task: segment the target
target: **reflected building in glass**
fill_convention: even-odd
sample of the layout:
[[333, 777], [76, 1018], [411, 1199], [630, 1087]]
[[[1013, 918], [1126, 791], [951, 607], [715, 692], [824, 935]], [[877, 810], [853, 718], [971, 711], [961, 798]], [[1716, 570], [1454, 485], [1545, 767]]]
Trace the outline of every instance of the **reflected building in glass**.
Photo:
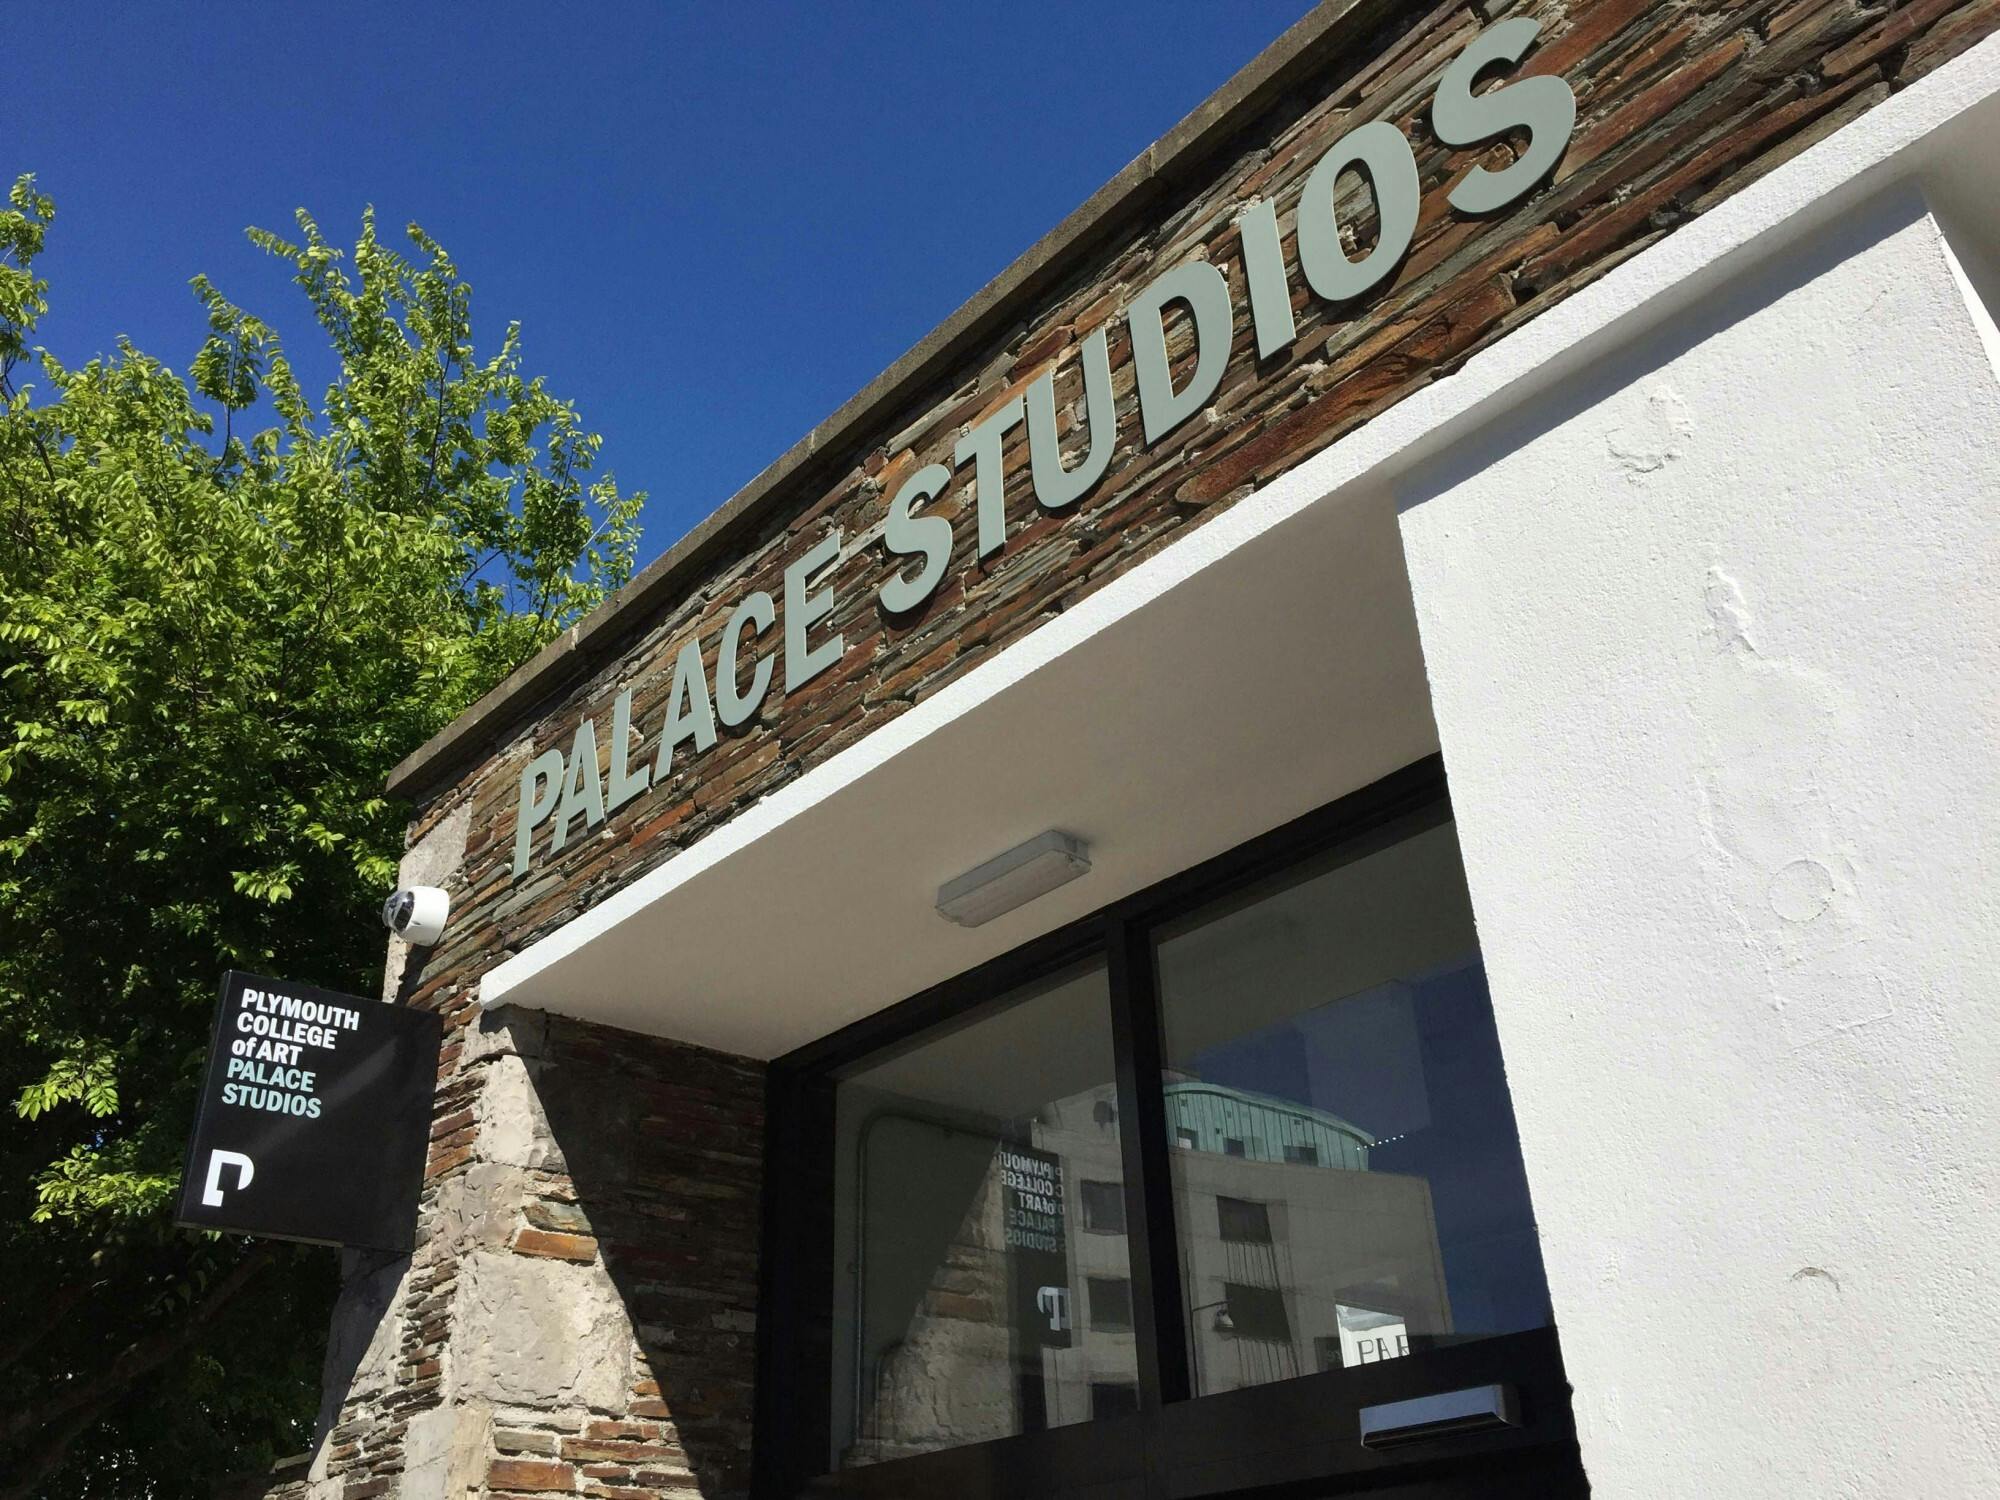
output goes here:
[[[1360, 859], [1289, 874], [1161, 930], [1155, 947], [1168, 1071], [1160, 1078], [1175, 1200], [1192, 1385], [1203, 1395], [1388, 1360], [1456, 1340], [1546, 1326], [1549, 1314], [1534, 1225], [1452, 833], [1448, 823]], [[1128, 1214], [1105, 969], [1092, 963], [1028, 988], [845, 1076], [837, 1086], [834, 1466], [846, 1467], [1116, 1415], [1138, 1407]]]
[[1078, 1422], [1132, 1407], [1136, 1398], [1136, 1355], [1107, 995], [1103, 967], [1094, 965], [1056, 977], [983, 1013], [973, 1022], [882, 1060], [838, 1084], [833, 1464], [844, 1467]]
[[[907, 1201], [895, 1213], [899, 1229], [863, 1231], [874, 1261], [859, 1319], [872, 1336], [861, 1351], [859, 1428], [844, 1460], [862, 1463], [1137, 1409], [1132, 1297], [1114, 1091], [1108, 1085], [1049, 1104], [1015, 1136], [977, 1134], [958, 1122], [921, 1119], [888, 1105], [864, 1128], [874, 1171], [919, 1163], [929, 1208]], [[1369, 1171], [1369, 1133], [1321, 1110], [1186, 1079], [1166, 1086], [1186, 1231], [1191, 1353], [1203, 1389], [1229, 1389], [1406, 1354], [1412, 1337], [1437, 1337], [1453, 1331], [1429, 1188], [1421, 1178]], [[919, 1220], [935, 1235], [955, 1213], [957, 1220], [935, 1252], [920, 1242]], [[1055, 1188], [1052, 1215], [1033, 1187]], [[935, 1262], [921, 1288], [917, 1260]]]
[[1198, 1390], [1224, 1391], [1408, 1353], [1410, 1335], [1435, 1338], [1453, 1331], [1429, 1185], [1420, 1177], [1370, 1171], [1369, 1153], [1376, 1139], [1357, 1125], [1319, 1109], [1192, 1080], [1166, 1084], [1169, 1126], [1174, 1131], [1192, 1371]]

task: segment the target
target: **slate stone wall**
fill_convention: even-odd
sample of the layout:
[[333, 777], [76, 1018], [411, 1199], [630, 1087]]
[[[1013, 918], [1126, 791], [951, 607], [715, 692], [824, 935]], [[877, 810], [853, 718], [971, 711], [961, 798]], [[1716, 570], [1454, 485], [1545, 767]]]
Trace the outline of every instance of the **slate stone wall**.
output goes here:
[[763, 1081], [758, 1064], [677, 1044], [525, 1011], [466, 1019], [446, 1048], [414, 1257], [352, 1265], [329, 1367], [328, 1431], [308, 1476], [272, 1493], [273, 1500], [574, 1493], [624, 1500], [667, 1495], [737, 1496], [747, 1493], [755, 1320]]
[[[418, 1250], [411, 1260], [352, 1264], [329, 1362], [324, 1434], [307, 1475], [271, 1493], [302, 1499], [577, 1494], [624, 1499], [743, 1495], [748, 1481], [762, 1074], [755, 1063], [569, 1021], [476, 1008], [480, 975], [755, 801], [824, 761], [1271, 478], [1300, 462], [1995, 29], [2000, 0], [1537, 0], [1482, 4], [1360, 4], [1327, 63], [1234, 133], [1197, 179], [1165, 187], [1155, 213], [1092, 248], [990, 348], [816, 473], [733, 561], [655, 617], [632, 621], [629, 647], [561, 701], [536, 705], [455, 782], [429, 790], [412, 827], [409, 873], [451, 886], [455, 913], [444, 943], [428, 955], [391, 954], [390, 988], [447, 1020]], [[719, 627], [748, 590], [780, 592], [783, 569], [837, 525], [843, 536], [834, 629], [847, 637], [839, 664], [706, 753], [517, 883], [512, 874], [514, 807], [521, 767], [595, 713], [607, 755], [612, 698], [632, 686], [649, 763], [675, 655], [696, 638], [712, 673]], [[1024, 433], [1009, 438], [1007, 545], [981, 562], [963, 478], [935, 510], [955, 516], [956, 544], [945, 585], [913, 619], [885, 618], [874, 597], [890, 569], [879, 536], [889, 495], [922, 464], [946, 462], [964, 430], [1056, 363], [1066, 438], [1078, 438], [1076, 347], [1095, 328], [1109, 327], [1119, 440], [1109, 473], [1073, 511], [1041, 514], [1031, 494]], [[1553, 180], [1505, 215], [1469, 221], [1448, 210], [1444, 194], [1479, 156], [1443, 149], [1425, 118], [1439, 71], [1487, 22], [1511, 13], [1539, 16], [1545, 28], [1523, 71], [1564, 76], [1580, 103], [1576, 136]], [[1386, 289], [1358, 307], [1325, 307], [1303, 287], [1291, 231], [1300, 182], [1333, 139], [1372, 118], [1396, 121], [1414, 144], [1425, 191], [1415, 246]], [[1193, 256], [1223, 268], [1237, 308], [1237, 342], [1213, 406], [1150, 449], [1141, 442], [1123, 308], [1152, 277]], [[1255, 360], [1234, 218], [1250, 200], [1278, 200], [1300, 336], [1273, 360]], [[921, 233], [925, 204], [888, 192], [870, 206]]]

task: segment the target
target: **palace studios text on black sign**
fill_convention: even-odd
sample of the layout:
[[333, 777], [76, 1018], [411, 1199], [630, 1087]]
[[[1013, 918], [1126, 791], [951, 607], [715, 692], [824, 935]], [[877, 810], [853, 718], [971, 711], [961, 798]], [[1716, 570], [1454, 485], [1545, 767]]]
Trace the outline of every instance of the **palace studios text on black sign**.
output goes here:
[[436, 1015], [279, 980], [232, 972], [225, 975], [203, 1091], [187, 1161], [178, 1219], [185, 1225], [381, 1250], [406, 1251], [412, 1248], [416, 1202], [424, 1163], [441, 1029]]

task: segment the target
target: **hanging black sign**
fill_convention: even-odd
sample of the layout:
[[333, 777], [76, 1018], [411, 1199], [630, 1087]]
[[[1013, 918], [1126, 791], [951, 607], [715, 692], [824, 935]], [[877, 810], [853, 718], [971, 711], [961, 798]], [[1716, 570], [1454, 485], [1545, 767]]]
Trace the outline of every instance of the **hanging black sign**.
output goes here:
[[1072, 1338], [1063, 1167], [1059, 1157], [1030, 1148], [1002, 1144], [997, 1157], [1001, 1177], [1004, 1241], [1011, 1273], [1015, 1327], [1029, 1347], [1070, 1348]]
[[233, 971], [225, 974], [202, 1096], [186, 1161], [178, 1218], [183, 1225], [362, 1248], [410, 1251], [429, 1128], [441, 1029], [435, 1014]]

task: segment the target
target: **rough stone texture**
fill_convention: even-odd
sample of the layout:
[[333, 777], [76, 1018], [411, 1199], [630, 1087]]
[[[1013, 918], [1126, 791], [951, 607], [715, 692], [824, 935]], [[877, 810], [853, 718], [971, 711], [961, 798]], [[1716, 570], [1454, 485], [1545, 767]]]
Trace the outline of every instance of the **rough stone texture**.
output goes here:
[[269, 1492], [283, 1500], [359, 1500], [376, 1494], [430, 1500], [476, 1495], [571, 1493], [609, 1497], [743, 1494], [747, 1488], [763, 1074], [757, 1065], [667, 1042], [532, 1014], [479, 1016], [461, 1009], [444, 1052], [417, 1251], [408, 1259], [351, 1263], [328, 1363], [328, 1401], [309, 1476]]
[[526, 1253], [479, 1252], [464, 1262], [455, 1324], [457, 1386], [464, 1394], [534, 1407], [618, 1410], [631, 1383], [630, 1335], [615, 1285], [594, 1271], [595, 1241], [584, 1241], [588, 1262], [579, 1266]]
[[[370, 1495], [737, 1495], [748, 1483], [762, 1070], [742, 1060], [539, 1015], [480, 1014], [474, 999], [484, 971], [891, 718], [1280, 472], [1306, 458], [2000, 26], [2000, 0], [1528, 0], [1528, 4], [1352, 5], [1325, 63], [1211, 135], [1205, 165], [1176, 157], [1178, 177], [1151, 180], [1152, 210], [1131, 228], [1075, 249], [1000, 335], [837, 456], [795, 469], [797, 481], [725, 566], [655, 612], [615, 620], [627, 647], [569, 694], [529, 704], [456, 783], [427, 790], [411, 830], [412, 872], [452, 890], [454, 920], [435, 951], [391, 956], [387, 990], [442, 1014], [447, 1024], [416, 1254], [401, 1262], [353, 1257], [327, 1369], [327, 1408], [308, 1480], [284, 1479], [284, 1500], [362, 1500]], [[727, 611], [752, 588], [780, 593], [783, 569], [836, 524], [845, 538], [834, 578], [846, 653], [835, 667], [709, 752], [681, 759], [665, 782], [517, 883], [510, 862], [519, 769], [595, 713], [607, 755], [610, 700], [631, 685], [649, 763], [674, 655], [697, 638], [710, 668]], [[983, 563], [974, 557], [969, 487], [960, 478], [936, 509], [955, 516], [957, 544], [945, 585], [915, 618], [885, 619], [873, 599], [888, 570], [878, 542], [886, 501], [907, 474], [950, 455], [959, 434], [1055, 363], [1066, 438], [1077, 438], [1075, 347], [1098, 326], [1109, 326], [1120, 439], [1106, 479], [1065, 515], [1036, 511], [1020, 432], [1008, 439], [1008, 545]], [[1529, 71], [1562, 74], [1579, 96], [1578, 132], [1554, 180], [1506, 215], [1472, 222], [1450, 214], [1444, 194], [1476, 158], [1432, 141], [1425, 116], [1440, 68], [1487, 19], [1529, 13], [1545, 22]], [[1304, 291], [1291, 247], [1298, 185], [1326, 146], [1356, 123], [1395, 120], [1414, 143], [1425, 189], [1417, 240], [1387, 289], [1362, 307], [1328, 308]], [[1154, 275], [1197, 256], [1226, 270], [1238, 310], [1237, 345], [1212, 408], [1149, 450], [1140, 445], [1123, 308]], [[1243, 204], [1275, 194], [1292, 269], [1299, 338], [1274, 360], [1254, 362], [1233, 219]]]
[[455, 1403], [422, 1411], [411, 1417], [405, 1439], [405, 1466], [396, 1493], [404, 1500], [456, 1500], [482, 1481], [493, 1427], [489, 1413], [477, 1404]]

